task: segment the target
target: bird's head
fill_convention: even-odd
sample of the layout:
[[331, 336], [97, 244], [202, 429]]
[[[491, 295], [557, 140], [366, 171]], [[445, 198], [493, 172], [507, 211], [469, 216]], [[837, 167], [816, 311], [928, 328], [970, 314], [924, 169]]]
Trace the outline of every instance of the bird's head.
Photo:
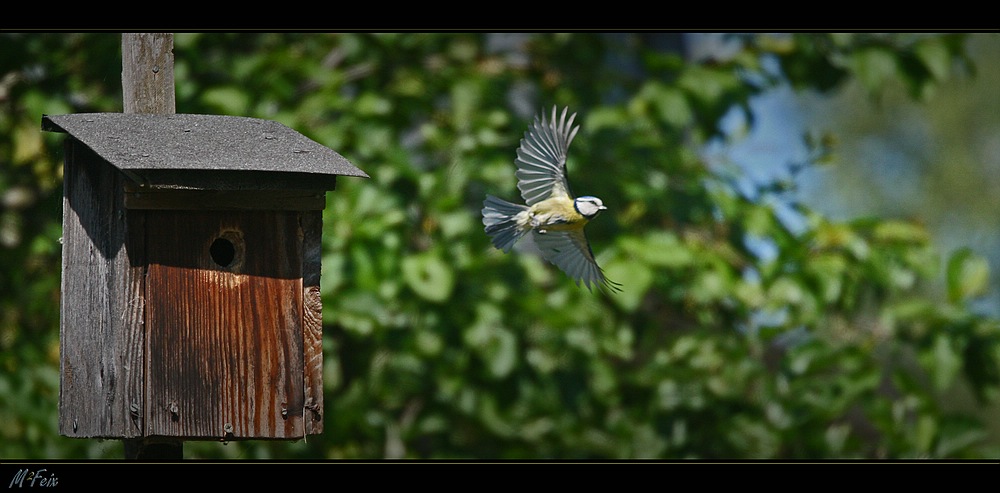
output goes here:
[[603, 204], [603, 202], [598, 198], [591, 196], [583, 196], [575, 199], [574, 204], [576, 211], [588, 219], [593, 219], [600, 211], [608, 209]]

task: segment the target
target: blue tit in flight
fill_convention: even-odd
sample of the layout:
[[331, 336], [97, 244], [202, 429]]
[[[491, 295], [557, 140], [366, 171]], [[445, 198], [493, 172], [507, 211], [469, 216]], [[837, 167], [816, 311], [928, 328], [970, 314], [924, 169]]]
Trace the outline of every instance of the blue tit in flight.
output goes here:
[[507, 253], [521, 237], [530, 232], [543, 257], [569, 275], [579, 286], [581, 282], [589, 289], [593, 286], [619, 291], [620, 285], [607, 279], [595, 259], [583, 229], [586, 224], [607, 208], [599, 198], [591, 196], [572, 197], [566, 176], [567, 149], [580, 127], [572, 127], [576, 114], [567, 117], [567, 108], [558, 116], [554, 106], [550, 120], [542, 112], [525, 133], [516, 152], [518, 186], [526, 205], [515, 204], [487, 194], [482, 212], [485, 231], [495, 247]]

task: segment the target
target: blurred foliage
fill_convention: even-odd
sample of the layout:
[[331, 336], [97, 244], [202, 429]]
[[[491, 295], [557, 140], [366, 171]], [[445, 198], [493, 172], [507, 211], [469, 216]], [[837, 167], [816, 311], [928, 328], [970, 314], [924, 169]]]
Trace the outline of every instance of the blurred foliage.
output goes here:
[[[804, 119], [803, 125], [837, 129], [836, 166], [826, 166], [797, 191], [811, 204], [838, 217], [869, 213], [904, 217], [925, 225], [940, 252], [950, 252], [969, 247], [986, 256], [993, 273], [990, 292], [976, 300], [976, 306], [991, 308], [994, 315], [1000, 314], [1000, 233], [996, 220], [996, 212], [1000, 207], [1000, 121], [1000, 101], [996, 90], [1000, 79], [1000, 33], [977, 33], [968, 36], [963, 48], [976, 65], [962, 71], [971, 74], [939, 79], [939, 83], [926, 85], [925, 96], [916, 102], [909, 97], [906, 82], [889, 80], [873, 93], [858, 81], [847, 84], [830, 97], [804, 96], [797, 98], [797, 108]], [[925, 35], [919, 46], [947, 45]]]
[[[401, 34], [184, 33], [175, 35], [177, 112], [243, 115], [277, 120], [336, 150], [371, 175], [369, 180], [345, 179], [328, 195], [323, 242], [325, 433], [297, 442], [187, 442], [186, 457], [297, 458], [657, 458], [996, 457], [1000, 452], [971, 414], [947, 410], [942, 395], [955, 386], [967, 386], [983, 404], [995, 399], [1000, 380], [1000, 321], [971, 311], [968, 302], [983, 293], [989, 267], [970, 249], [942, 261], [920, 224], [873, 217], [835, 222], [786, 197], [794, 182], [736, 186], [739, 170], [710, 168], [699, 155], [703, 144], [729, 138], [718, 126], [724, 115], [739, 110], [752, 122], [751, 98], [785, 81], [802, 90], [828, 91], [851, 79], [876, 92], [888, 80], [904, 80], [913, 98], [921, 98], [959, 67], [971, 68], [961, 35], [746, 35], [731, 57], [690, 62], [670, 46], [678, 34]], [[64, 438], [57, 433], [61, 180], [60, 136], [39, 132], [41, 114], [120, 110], [120, 37], [115, 34], [18, 34], [0, 33], [0, 379], [0, 458], [121, 457], [120, 443]], [[625, 286], [622, 294], [589, 293], [530, 253], [503, 254], [490, 247], [478, 214], [486, 192], [515, 199], [514, 150], [535, 111], [568, 104], [583, 125], [570, 152], [569, 174], [575, 191], [602, 197], [610, 210], [588, 226], [588, 235], [607, 274]], [[816, 152], [803, 157], [806, 167], [823, 162], [833, 140], [808, 138]], [[948, 287], [946, 299], [928, 297], [919, 286], [944, 276]]]

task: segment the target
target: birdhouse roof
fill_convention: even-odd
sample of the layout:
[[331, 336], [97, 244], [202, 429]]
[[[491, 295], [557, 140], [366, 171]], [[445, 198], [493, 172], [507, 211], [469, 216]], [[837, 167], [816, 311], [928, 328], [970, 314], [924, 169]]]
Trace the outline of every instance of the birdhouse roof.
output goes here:
[[108, 162], [142, 185], [157, 188], [232, 189], [250, 189], [265, 190], [291, 188], [333, 189], [336, 176], [369, 176], [339, 154], [280, 123], [261, 119], [221, 115], [171, 114], [81, 113], [55, 116], [43, 115], [42, 130], [68, 133]]

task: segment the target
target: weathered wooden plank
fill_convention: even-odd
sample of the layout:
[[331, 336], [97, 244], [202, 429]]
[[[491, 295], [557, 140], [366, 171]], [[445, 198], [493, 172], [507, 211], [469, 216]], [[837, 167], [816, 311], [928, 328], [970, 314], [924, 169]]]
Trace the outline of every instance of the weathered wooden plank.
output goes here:
[[64, 196], [60, 343], [61, 355], [60, 398], [60, 434], [72, 437], [133, 437], [140, 434], [138, 410], [144, 405], [140, 378], [143, 370], [141, 357], [143, 344], [141, 292], [143, 280], [140, 244], [127, 241], [128, 227], [141, 224], [141, 215], [129, 216], [123, 206], [123, 176], [74, 139], [68, 138], [65, 143]]
[[320, 291], [320, 284], [322, 249], [321, 241], [322, 227], [322, 211], [309, 211], [302, 213], [303, 249], [303, 335], [305, 394], [304, 424], [306, 434], [321, 434], [323, 430], [323, 378], [322, 317], [322, 303]]
[[[143, 409], [145, 405], [145, 288], [146, 269], [145, 254], [145, 211], [124, 211], [127, 223], [125, 243], [128, 263], [127, 277], [122, 281], [125, 291], [121, 310], [123, 315], [123, 337], [124, 345], [120, 355], [126, 374], [127, 404], [130, 422], [129, 431], [122, 436], [129, 438], [143, 436]], [[124, 188], [121, 183], [128, 180], [119, 174], [120, 179], [116, 186], [116, 196], [121, 196], [119, 191]], [[123, 203], [121, 198], [118, 203]]]
[[124, 113], [175, 113], [173, 33], [123, 33], [122, 38], [122, 77]]
[[147, 211], [147, 236], [147, 377], [146, 434], [206, 439], [297, 438], [304, 436], [303, 420], [302, 279], [302, 241], [298, 212], [233, 212]]

